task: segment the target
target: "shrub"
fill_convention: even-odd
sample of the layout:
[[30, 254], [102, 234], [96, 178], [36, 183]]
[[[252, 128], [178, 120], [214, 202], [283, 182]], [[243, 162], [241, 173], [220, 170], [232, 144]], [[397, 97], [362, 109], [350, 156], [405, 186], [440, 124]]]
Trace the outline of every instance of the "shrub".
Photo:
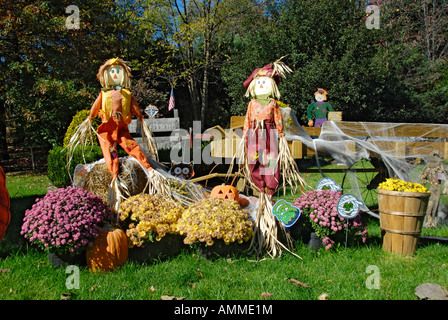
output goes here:
[[63, 188], [71, 185], [72, 183], [70, 175], [73, 175], [74, 170], [78, 164], [87, 163], [92, 163], [99, 160], [103, 157], [101, 148], [98, 146], [93, 146], [87, 149], [83, 158], [83, 156], [80, 149], [76, 150], [73, 156], [69, 170], [67, 170], [67, 150], [60, 146], [55, 146], [49, 153], [47, 160], [48, 166], [47, 170], [47, 174], [49, 179], [55, 187], [59, 188]]
[[[73, 118], [65, 134], [65, 136], [63, 141], [63, 145], [65, 148], [68, 144], [78, 125], [79, 126], [90, 114], [90, 110], [79, 110]], [[97, 117], [95, 117], [92, 121], [92, 127], [96, 130], [101, 123], [101, 120]], [[97, 137], [93, 137], [93, 144], [98, 146], [98, 142], [96, 138]]]

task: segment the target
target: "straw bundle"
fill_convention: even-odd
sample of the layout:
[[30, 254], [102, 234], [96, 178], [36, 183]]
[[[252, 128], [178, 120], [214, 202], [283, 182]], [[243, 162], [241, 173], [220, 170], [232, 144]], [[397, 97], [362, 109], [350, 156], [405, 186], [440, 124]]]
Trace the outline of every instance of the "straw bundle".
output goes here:
[[261, 193], [259, 199], [257, 212], [257, 216], [255, 221], [254, 232], [254, 236], [251, 242], [250, 247], [255, 253], [259, 254], [265, 249], [267, 249], [268, 254], [274, 257], [277, 255], [277, 247], [276, 243], [277, 235], [277, 228], [275, 218], [272, 214], [272, 204], [269, 196], [265, 193]]
[[[259, 198], [256, 221], [255, 219], [254, 234], [249, 249], [259, 255], [265, 250], [273, 258], [282, 254], [282, 249], [284, 249], [301, 260], [302, 258], [288, 249], [283, 243], [278, 240], [278, 232], [279, 230], [276, 219], [272, 213], [272, 196], [265, 193], [261, 193]], [[283, 225], [279, 225], [283, 232], [285, 231]], [[291, 240], [287, 237], [288, 242]]]
[[158, 194], [166, 196], [171, 196], [171, 192], [169, 184], [166, 178], [159, 172], [155, 169], [151, 169], [147, 174], [147, 185], [149, 194]]
[[204, 187], [197, 183], [194, 183], [188, 180], [179, 178], [174, 176], [170, 176], [166, 178], [171, 192], [172, 197], [187, 207], [201, 200], [209, 197], [209, 193]]
[[70, 140], [67, 146], [67, 168], [71, 179], [70, 166], [71, 162], [76, 149], [80, 147], [84, 162], [85, 162], [84, 154], [86, 149], [89, 144], [93, 146], [93, 132], [95, 131], [92, 126], [89, 116], [88, 118], [81, 123], [81, 124], [76, 127], [75, 131]]
[[298, 192], [299, 185], [302, 190], [305, 183], [304, 179], [300, 176], [299, 172], [298, 167], [293, 157], [287, 141], [285, 136], [281, 136], [279, 142], [279, 155], [278, 153], [280, 170], [283, 176], [283, 182], [282, 186], [284, 191], [284, 196], [286, 193], [286, 185], [290, 185], [292, 194]]
[[117, 222], [118, 224], [119, 216], [119, 210], [122, 200], [124, 200], [130, 196], [127, 188], [125, 184], [118, 178], [113, 178], [110, 186], [108, 195], [107, 202], [113, 213], [117, 215]]
[[[146, 174], [139, 164], [135, 161], [123, 161], [121, 166], [119, 168], [119, 178], [126, 187], [131, 197], [132, 196], [144, 192], [147, 182]], [[93, 167], [86, 176], [85, 181], [84, 188], [92, 193], [101, 197], [103, 201], [107, 201], [110, 187], [112, 182], [112, 177], [105, 162], [94, 165]]]
[[278, 73], [282, 78], [286, 78], [286, 73], [292, 73], [292, 69], [290, 68], [282, 61], [281, 60], [287, 56], [283, 56], [277, 60], [273, 63], [273, 73], [276, 74]]
[[141, 128], [142, 135], [142, 139], [143, 143], [147, 149], [151, 157], [157, 161], [158, 161], [158, 149], [152, 132], [146, 122], [142, 119], [142, 121], [139, 121]]

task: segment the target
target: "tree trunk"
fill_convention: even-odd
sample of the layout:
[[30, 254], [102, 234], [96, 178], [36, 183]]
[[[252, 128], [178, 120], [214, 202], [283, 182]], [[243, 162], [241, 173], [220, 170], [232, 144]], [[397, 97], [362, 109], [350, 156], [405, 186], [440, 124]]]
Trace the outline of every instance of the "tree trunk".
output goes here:
[[193, 122], [195, 120], [200, 120], [199, 112], [200, 108], [200, 104], [198, 99], [196, 82], [194, 78], [194, 76], [192, 76], [188, 78], [188, 87], [192, 109]]
[[203, 74], [203, 79], [201, 95], [201, 129], [204, 130], [205, 123], [206, 119], [206, 110], [208, 106], [209, 81], [208, 75], [209, 71], [210, 61], [210, 57], [209, 42], [210, 41], [206, 40], [204, 46], [205, 61], [204, 65]]

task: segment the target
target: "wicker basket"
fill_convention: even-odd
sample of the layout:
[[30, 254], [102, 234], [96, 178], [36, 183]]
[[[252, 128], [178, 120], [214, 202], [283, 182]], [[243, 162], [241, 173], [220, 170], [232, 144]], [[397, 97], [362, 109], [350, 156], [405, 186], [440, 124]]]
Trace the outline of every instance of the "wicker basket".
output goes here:
[[414, 255], [426, 213], [430, 193], [389, 191], [387, 190], [378, 189], [378, 200], [380, 216], [380, 222], [383, 241], [383, 250], [404, 255]]

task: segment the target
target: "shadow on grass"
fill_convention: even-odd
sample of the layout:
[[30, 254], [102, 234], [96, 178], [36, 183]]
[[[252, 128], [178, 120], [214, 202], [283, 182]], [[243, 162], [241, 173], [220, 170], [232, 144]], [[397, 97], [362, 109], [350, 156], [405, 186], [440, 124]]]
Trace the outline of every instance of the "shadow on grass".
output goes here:
[[9, 225], [6, 231], [4, 239], [0, 243], [0, 258], [4, 258], [11, 254], [11, 253], [24, 250], [25, 248], [26, 241], [20, 233], [23, 222], [24, 215], [26, 210], [32, 207], [36, 200], [36, 196], [26, 196], [28, 197], [11, 198], [11, 205], [10, 209], [11, 213], [11, 220]]

